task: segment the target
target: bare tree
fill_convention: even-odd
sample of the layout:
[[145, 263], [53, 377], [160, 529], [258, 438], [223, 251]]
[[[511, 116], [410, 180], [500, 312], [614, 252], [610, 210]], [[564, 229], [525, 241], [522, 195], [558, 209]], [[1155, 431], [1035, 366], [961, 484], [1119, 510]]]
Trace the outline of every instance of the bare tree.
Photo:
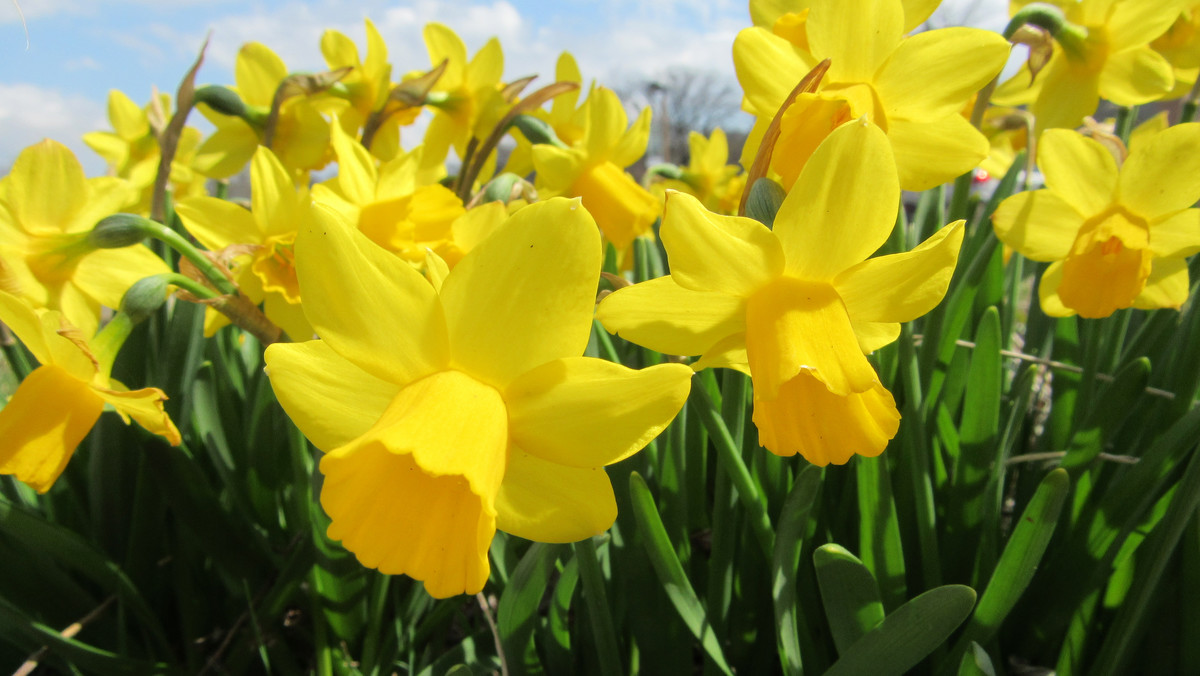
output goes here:
[[[636, 112], [649, 105], [655, 113], [647, 155], [662, 161], [685, 165], [689, 159], [688, 133], [695, 130], [709, 136], [714, 128], [721, 127], [728, 132], [749, 128], [753, 120], [740, 111], [741, 89], [733, 78], [715, 71], [676, 66], [663, 71], [659, 77], [637, 79], [614, 88], [622, 100]], [[731, 152], [731, 158], [737, 159], [735, 147]]]

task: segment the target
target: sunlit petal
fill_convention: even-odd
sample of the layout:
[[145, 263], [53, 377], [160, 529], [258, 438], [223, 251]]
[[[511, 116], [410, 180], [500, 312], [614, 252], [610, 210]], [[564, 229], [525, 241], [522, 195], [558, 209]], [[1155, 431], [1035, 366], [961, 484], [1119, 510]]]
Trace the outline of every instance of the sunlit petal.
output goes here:
[[523, 538], [539, 542], [558, 543], [576, 542], [604, 532], [611, 526], [618, 514], [611, 484], [603, 468], [581, 468], [559, 465], [526, 453], [515, 447], [510, 454], [507, 470], [496, 501], [496, 525], [498, 529]]
[[598, 306], [596, 317], [607, 330], [635, 343], [666, 354], [681, 355], [700, 355], [727, 336], [745, 331], [745, 299], [716, 293], [692, 291], [679, 286], [669, 275], [621, 289], [606, 297]]

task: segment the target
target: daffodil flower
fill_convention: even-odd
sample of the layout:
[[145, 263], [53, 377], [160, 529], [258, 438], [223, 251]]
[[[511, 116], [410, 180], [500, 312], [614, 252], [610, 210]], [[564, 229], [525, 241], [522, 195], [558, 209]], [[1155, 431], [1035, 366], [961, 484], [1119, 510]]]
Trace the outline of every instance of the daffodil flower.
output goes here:
[[110, 177], [87, 179], [73, 152], [55, 141], [45, 140], [22, 151], [8, 175], [0, 180], [0, 290], [16, 295], [36, 307], [61, 311], [70, 323], [90, 337], [98, 328], [101, 307], [117, 308], [126, 290], [141, 278], [170, 271], [163, 261], [142, 245], [116, 249], [95, 249], [87, 244], [87, 233], [103, 218], [117, 212], [137, 194], [126, 180]]
[[79, 330], [65, 321], [61, 313], [53, 311], [38, 312], [17, 296], [0, 291], [0, 320], [11, 329], [41, 365], [26, 377], [8, 402], [0, 410], [0, 474], [12, 475], [41, 493], [45, 493], [59, 477], [79, 444], [95, 424], [107, 403], [128, 423], [131, 418], [152, 433], [162, 436], [175, 446], [181, 442], [179, 432], [163, 409], [164, 393], [155, 387], [132, 391], [109, 377], [112, 355], [96, 354]]
[[634, 239], [649, 234], [659, 211], [658, 201], [623, 170], [643, 155], [649, 138], [650, 108], [644, 108], [636, 121], [627, 127], [628, 118], [616, 94], [609, 89], [598, 87], [593, 89], [585, 103], [587, 124], [578, 142], [570, 148], [560, 148], [544, 143], [533, 148], [534, 165], [537, 171], [536, 185], [541, 195], [580, 197], [606, 238], [626, 261]]
[[966, 102], [1002, 69], [1010, 47], [998, 34], [971, 28], [943, 28], [905, 37], [907, 9], [899, 0], [813, 0], [804, 23], [807, 50], [763, 27], [743, 29], [734, 42], [734, 63], [745, 94], [743, 108], [758, 118], [743, 152], [743, 163], [749, 165], [769, 124], [798, 82], [820, 61], [829, 57], [831, 64], [816, 93], [800, 94], [784, 114], [771, 166], [788, 189], [818, 144], [837, 126], [864, 116], [885, 132], [891, 144], [903, 190], [926, 190], [973, 169], [988, 154], [988, 140], [959, 114]]
[[[804, 33], [804, 25], [811, 3], [807, 0], [750, 0], [749, 9], [753, 25], [769, 29], [776, 34], [788, 38], [802, 48], [807, 49], [807, 39]], [[904, 11], [904, 32], [908, 33], [927, 20], [942, 0], [902, 0]]]
[[662, 182], [661, 188], [677, 190], [697, 197], [708, 210], [718, 213], [731, 214], [737, 211], [745, 184], [745, 176], [737, 165], [728, 163], [728, 145], [726, 135], [722, 129], [716, 127], [708, 138], [696, 131], [689, 132], [689, 164], [681, 170], [679, 180], [669, 179]]
[[660, 233], [670, 261], [671, 275], [618, 290], [601, 301], [597, 316], [606, 329], [636, 343], [667, 354], [702, 355], [693, 368], [730, 367], [750, 374], [754, 389], [754, 418], [762, 446], [779, 455], [800, 454], [815, 465], [844, 464], [853, 455], [878, 456], [897, 431], [900, 417], [891, 394], [883, 387], [865, 354], [896, 340], [900, 324], [928, 312], [941, 300], [948, 286], [962, 239], [962, 220], [945, 227], [909, 253], [866, 258], [889, 238], [899, 202], [899, 185], [889, 143], [881, 130], [863, 119], [836, 129], [812, 156], [782, 204], [772, 230], [751, 219], [709, 213], [690, 195], [671, 193]]
[[[249, 211], [235, 203], [211, 197], [195, 197], [179, 202], [176, 211], [188, 231], [209, 250], [227, 253], [244, 261], [235, 266], [235, 280], [242, 292], [255, 303], [262, 303], [267, 317], [295, 340], [309, 339], [313, 333], [300, 305], [300, 293], [295, 271], [293, 248], [297, 230], [306, 217], [309, 206], [308, 188], [296, 187], [289, 172], [269, 148], [258, 147], [251, 164], [251, 207]], [[228, 323], [228, 318], [210, 307], [206, 312], [205, 333], [209, 336]]]
[[[158, 125], [165, 128], [170, 107], [170, 96], [164, 93], [159, 95], [156, 109], [151, 105], [141, 108], [120, 90], [110, 90], [108, 104], [108, 116], [113, 128], [112, 132], [91, 132], [83, 135], [84, 142], [107, 161], [111, 175], [126, 179], [138, 190], [135, 202], [124, 206], [123, 211], [146, 215], [150, 212], [154, 185], [161, 156], [156, 133], [151, 123], [151, 114], [156, 115]], [[175, 199], [206, 194], [206, 178], [191, 168], [190, 163], [201, 140], [201, 131], [191, 127], [183, 127], [170, 172], [170, 186]]]
[[460, 159], [464, 156], [468, 141], [473, 137], [485, 137], [502, 117], [507, 106], [502, 94], [503, 54], [499, 41], [492, 37], [468, 62], [465, 44], [450, 28], [438, 23], [430, 23], [422, 30], [430, 60], [435, 67], [445, 60], [448, 65], [431, 90], [428, 103], [437, 111], [425, 134], [425, 162], [440, 163], [445, 159], [450, 148], [454, 148]]
[[[351, 134], [362, 128], [373, 114], [389, 105], [388, 97], [391, 92], [391, 66], [388, 62], [387, 45], [372, 22], [366, 18], [367, 55], [363, 61], [354, 42], [340, 31], [328, 30], [321, 37], [321, 50], [330, 71], [348, 67], [353, 70], [339, 82], [348, 93], [349, 106], [336, 107], [329, 112], [337, 113], [342, 129]], [[422, 110], [418, 105], [390, 114], [375, 133], [370, 143], [370, 152], [383, 161], [392, 160], [400, 149], [400, 127], [412, 123]]]
[[1072, 130], [1047, 130], [1039, 140], [1038, 163], [1045, 178], [1047, 188], [1013, 195], [1000, 204], [992, 218], [996, 234], [1002, 241], [1032, 260], [1050, 262], [1039, 287], [1041, 307], [1050, 316], [1104, 317], [1121, 308], [1179, 308], [1187, 298], [1189, 286], [1186, 257], [1200, 251], [1200, 210], [1192, 207], [1200, 197], [1200, 123], [1188, 123], [1138, 138], [1121, 167], [1103, 145]]
[[611, 486], [603, 467], [635, 453], [661, 431], [679, 411], [689, 391], [691, 370], [681, 364], [665, 364], [638, 371], [582, 355], [589, 339], [602, 254], [595, 224], [577, 200], [556, 199], [523, 208], [469, 253], [438, 285], [432, 285], [409, 265], [371, 242], [332, 210], [320, 209], [297, 238], [297, 266], [306, 312], [322, 340], [270, 346], [266, 352], [267, 370], [280, 403], [308, 438], [323, 451], [321, 503], [332, 519], [328, 535], [342, 542], [365, 566], [422, 580], [431, 595], [441, 597], [481, 591], [489, 575], [487, 551], [496, 529], [537, 541], [570, 543], [605, 531], [617, 513]]
[[[1085, 116], [1094, 114], [1101, 97], [1121, 106], [1139, 105], [1163, 98], [1172, 90], [1174, 79], [1171, 63], [1149, 46], [1150, 42], [1163, 35], [1179, 15], [1183, 7], [1179, 1], [1149, 2], [1134, 0], [1057, 0], [1051, 3], [1063, 9], [1067, 20], [1074, 27], [1055, 41], [1051, 58], [1032, 81], [1028, 64], [996, 90], [992, 100], [1004, 105], [1028, 104], [1035, 117], [1038, 130], [1079, 126]], [[1015, 0], [1009, 4], [1011, 14], [1028, 4], [1031, 0]]]
[[[309, 98], [301, 96], [285, 99], [279, 112], [271, 147], [284, 165], [299, 175], [323, 167], [329, 160], [329, 124]], [[204, 175], [214, 178], [227, 178], [241, 171], [251, 159], [260, 143], [263, 131], [240, 118], [217, 114], [204, 104], [197, 108], [217, 129], [197, 150], [193, 166]], [[265, 116], [270, 111], [277, 87], [289, 75], [284, 63], [269, 47], [250, 41], [239, 50], [235, 66], [236, 91], [247, 106], [255, 108]]]
[[[339, 211], [372, 241], [417, 266], [424, 264], [427, 251], [432, 251], [453, 267], [465, 251], [455, 243], [453, 225], [465, 212], [462, 202], [451, 190], [420, 175], [420, 159], [413, 155], [401, 155], [377, 168], [371, 155], [337, 125], [333, 126], [332, 141], [339, 167], [338, 175], [313, 188], [313, 200]], [[489, 208], [493, 216], [500, 214]]]

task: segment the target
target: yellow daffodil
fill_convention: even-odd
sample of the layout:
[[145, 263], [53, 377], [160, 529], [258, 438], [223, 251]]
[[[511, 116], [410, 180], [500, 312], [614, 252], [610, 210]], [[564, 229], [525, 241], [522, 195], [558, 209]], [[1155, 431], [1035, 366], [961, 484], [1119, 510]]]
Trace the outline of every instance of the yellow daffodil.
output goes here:
[[95, 424], [106, 404], [111, 405], [127, 423], [132, 418], [144, 428], [178, 446], [181, 440], [178, 431], [163, 409], [164, 393], [155, 387], [132, 391], [109, 377], [112, 355], [95, 354], [82, 333], [55, 311], [38, 312], [20, 298], [0, 290], [0, 320], [11, 329], [41, 365], [26, 377], [8, 402], [0, 410], [0, 474], [12, 475], [41, 493], [45, 493], [59, 477], [79, 444]]
[[[993, 100], [1004, 105], [1028, 104], [1039, 129], [1074, 128], [1095, 111], [1101, 97], [1121, 106], [1139, 105], [1162, 98], [1172, 90], [1174, 79], [1171, 64], [1149, 44], [1164, 34], [1180, 14], [1182, 7], [1179, 1], [1147, 2], [1140, 0], [1058, 0], [1050, 3], [1062, 8], [1070, 26], [1054, 41], [1052, 57], [1032, 81], [1028, 64], [996, 90]], [[1027, 5], [1031, 0], [1015, 0], [1009, 4], [1012, 14]]]
[[901, 0], [813, 0], [804, 24], [807, 50], [763, 27], [743, 29], [734, 42], [734, 62], [744, 93], [743, 108], [758, 118], [743, 153], [743, 164], [749, 165], [769, 124], [798, 82], [820, 61], [828, 57], [832, 63], [816, 92], [800, 94], [784, 115], [771, 166], [787, 189], [816, 147], [834, 127], [865, 116], [885, 132], [892, 146], [903, 190], [926, 190], [973, 169], [988, 153], [987, 139], [958, 113], [967, 101], [1002, 69], [1010, 45], [997, 34], [973, 28], [944, 28], [905, 37], [907, 11]]
[[[329, 124], [308, 96], [292, 96], [282, 102], [270, 148], [290, 171], [301, 173], [321, 168], [328, 162]], [[202, 114], [216, 127], [216, 131], [200, 145], [193, 164], [202, 174], [214, 178], [227, 178], [241, 171], [251, 159], [262, 139], [263, 129], [252, 125], [243, 119], [219, 114], [202, 104], [198, 106]], [[271, 108], [277, 88], [288, 74], [285, 64], [272, 50], [258, 42], [246, 43], [239, 51], [235, 65], [236, 92], [246, 104], [265, 120]]]
[[428, 102], [436, 111], [425, 136], [425, 162], [443, 162], [450, 148], [454, 148], [460, 159], [464, 156], [468, 141], [473, 137], [486, 137], [504, 114], [507, 104], [502, 93], [504, 86], [502, 82], [504, 59], [499, 41], [492, 37], [468, 62], [465, 44], [450, 28], [438, 23], [430, 23], [424, 28], [423, 35], [432, 65], [437, 67], [443, 60], [447, 61], [446, 69], [431, 90]]
[[1120, 168], [1107, 147], [1072, 130], [1047, 130], [1039, 139], [1038, 160], [1047, 188], [1015, 195], [1002, 202], [992, 218], [997, 237], [1030, 259], [1051, 263], [1043, 275], [1039, 291], [1042, 309], [1050, 316], [1104, 317], [1121, 308], [1178, 308], [1188, 297], [1187, 257], [1200, 250], [1200, 210], [1191, 208], [1200, 197], [1200, 124], [1190, 122], [1138, 139]]
[[649, 234], [659, 212], [658, 202], [649, 192], [636, 183], [623, 169], [638, 160], [644, 153], [649, 138], [650, 108], [644, 108], [636, 121], [627, 127], [627, 116], [616, 94], [607, 88], [598, 87], [593, 89], [584, 105], [587, 111], [586, 126], [578, 141], [568, 149], [545, 144], [533, 148], [534, 165], [537, 171], [536, 185], [540, 195], [578, 197], [596, 220], [607, 241], [612, 243], [627, 265], [630, 261], [627, 255], [635, 238]]
[[61, 311], [69, 322], [91, 337], [98, 327], [101, 307], [117, 308], [127, 288], [143, 277], [170, 272], [164, 262], [142, 245], [116, 249], [93, 249], [87, 242], [87, 234], [99, 220], [114, 213], [133, 200], [135, 192], [126, 180], [110, 177], [87, 179], [73, 152], [55, 141], [45, 140], [23, 150], [0, 185], [0, 289], [30, 302], [35, 307]]
[[[124, 206], [123, 211], [146, 215], [150, 212], [154, 184], [161, 158], [157, 133], [166, 126], [171, 111], [169, 95], [160, 94], [157, 101], [142, 109], [120, 90], [110, 90], [108, 104], [108, 116], [113, 128], [113, 132], [91, 132], [83, 135], [84, 142], [108, 162], [110, 174], [128, 180], [138, 192], [134, 203]], [[185, 127], [182, 131], [170, 171], [170, 187], [176, 199], [206, 194], [206, 178], [191, 168], [190, 162], [201, 139], [201, 133], [195, 128]]]
[[331, 136], [340, 172], [333, 179], [314, 187], [313, 197], [316, 202], [328, 205], [337, 210], [373, 241], [415, 265], [424, 264], [427, 250], [431, 250], [452, 266], [464, 252], [455, 246], [452, 225], [465, 211], [461, 200], [450, 190], [439, 184], [420, 184], [418, 175], [420, 160], [414, 155], [399, 156], [377, 169], [373, 158], [361, 145], [335, 125]]
[[[262, 303], [267, 317], [295, 340], [309, 339], [313, 332], [300, 306], [300, 293], [295, 271], [293, 248], [297, 230], [308, 216], [309, 200], [307, 187], [296, 187], [287, 169], [269, 149], [261, 146], [255, 153], [250, 169], [252, 192], [250, 211], [232, 202], [210, 197], [191, 198], [176, 205], [176, 210], [188, 231], [206, 248], [233, 257], [235, 280], [242, 292], [255, 303]], [[208, 336], [228, 323], [228, 318], [210, 307], [206, 313], [205, 332]]]
[[351, 67], [351, 72], [340, 81], [348, 93], [349, 105], [335, 110], [342, 128], [352, 134], [363, 127], [373, 113], [387, 109], [390, 113], [376, 131], [370, 145], [372, 155], [386, 161], [395, 157], [400, 147], [400, 127], [412, 123], [421, 111], [420, 107], [401, 108], [387, 99], [391, 91], [391, 66], [388, 62], [387, 46], [372, 22], [366, 18], [367, 53], [365, 61], [361, 59], [356, 44], [344, 34], [334, 30], [326, 30], [321, 39], [321, 49], [329, 70]]
[[422, 580], [432, 596], [480, 592], [489, 575], [487, 551], [496, 529], [541, 542], [571, 542], [602, 533], [617, 513], [611, 486], [603, 467], [635, 453], [667, 425], [687, 399], [691, 370], [680, 364], [664, 364], [636, 372], [611, 362], [581, 356], [588, 342], [602, 255], [595, 224], [577, 200], [556, 199], [524, 207], [462, 260], [439, 285], [432, 285], [410, 266], [371, 242], [333, 211], [318, 208], [312, 225], [302, 229], [297, 242], [297, 265], [307, 313], [322, 340], [269, 346], [265, 358], [273, 387], [286, 412], [325, 455], [319, 466], [325, 477], [320, 501], [333, 520], [328, 532], [369, 567]]
[[681, 170], [680, 178], [663, 181], [662, 187], [687, 193], [698, 198], [708, 210], [723, 214], [732, 214], [737, 212], [746, 178], [737, 165], [728, 164], [728, 145], [725, 133], [719, 128], [715, 128], [709, 138], [693, 130], [689, 135], [689, 164]]
[[607, 329], [636, 343], [667, 354], [702, 355], [693, 368], [730, 367], [751, 374], [754, 390], [754, 414], [760, 444], [777, 455], [800, 454], [816, 465], [846, 463], [852, 455], [878, 456], [897, 431], [900, 414], [864, 354], [896, 340], [901, 323], [932, 310], [947, 290], [962, 239], [962, 220], [943, 228], [911, 252], [867, 259], [890, 236], [899, 202], [899, 184], [888, 141], [881, 129], [862, 120], [837, 128], [817, 149], [780, 207], [772, 230], [751, 219], [709, 213], [692, 197], [677, 192], [670, 195], [660, 234], [670, 261], [671, 275], [618, 290], [600, 302], [597, 317]]
[[[576, 108], [580, 93], [580, 89], [571, 89], [552, 98], [550, 112], [540, 108], [528, 113], [547, 122], [559, 140], [567, 146], [574, 146], [582, 137], [587, 120], [587, 109], [582, 107]], [[535, 171], [532, 155], [533, 144], [522, 134], [514, 130], [512, 136], [516, 143], [502, 170], [521, 176], [527, 176]], [[569, 52], [563, 51], [556, 62], [555, 82], [582, 83], [582, 75], [574, 58]]]

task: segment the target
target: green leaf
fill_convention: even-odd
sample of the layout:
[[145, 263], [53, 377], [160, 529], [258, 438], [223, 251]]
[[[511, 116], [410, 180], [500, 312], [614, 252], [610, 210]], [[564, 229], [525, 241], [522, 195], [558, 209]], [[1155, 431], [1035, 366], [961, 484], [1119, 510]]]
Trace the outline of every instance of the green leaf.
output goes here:
[[790, 675], [799, 675], [803, 672], [799, 636], [806, 628], [804, 618], [796, 604], [796, 576], [811, 511], [819, 492], [823, 469], [810, 464], [801, 471], [784, 504], [776, 537], [772, 570], [774, 610], [779, 649], [784, 672]]
[[970, 613], [977, 597], [973, 589], [962, 585], [946, 585], [926, 592], [909, 601], [888, 616], [877, 626], [852, 645], [827, 672], [825, 676], [900, 676], [917, 664], [945, 641]]
[[521, 559], [500, 598], [497, 613], [497, 628], [507, 656], [510, 670], [518, 674], [540, 670], [541, 666], [535, 651], [528, 650], [538, 618], [538, 608], [545, 594], [551, 572], [562, 548], [558, 545], [534, 542]]
[[825, 544], [812, 554], [825, 612], [833, 638], [839, 654], [848, 652], [853, 644], [885, 619], [885, 612], [878, 584], [868, 568], [849, 551], [837, 544]]
[[724, 655], [719, 641], [707, 619], [705, 610], [695, 593], [671, 544], [654, 503], [654, 499], [645, 481], [637, 472], [630, 474], [630, 487], [634, 511], [652, 565], [665, 591], [687, 627], [700, 642], [704, 651], [717, 667], [725, 674], [733, 674]]
[[1127, 363], [1116, 375], [1113, 381], [1096, 400], [1091, 412], [1072, 438], [1071, 443], [1063, 460], [1061, 466], [1076, 476], [1098, 457], [1108, 439], [1136, 408], [1137, 401], [1143, 396], [1150, 377], [1150, 361], [1143, 357]]
[[1031, 582], [1054, 532], [1062, 508], [1070, 488], [1068, 472], [1060, 468], [1052, 471], [1044, 477], [1034, 495], [1022, 513], [966, 628], [951, 655], [965, 654], [969, 643], [986, 643], [994, 636], [1007, 616]]
[[894, 608], [901, 604], [906, 596], [904, 553], [900, 535], [898, 519], [886, 457], [880, 456], [875, 458], [859, 457], [854, 459], [857, 484], [857, 494], [860, 517], [859, 538], [863, 564], [874, 574], [887, 607]]

